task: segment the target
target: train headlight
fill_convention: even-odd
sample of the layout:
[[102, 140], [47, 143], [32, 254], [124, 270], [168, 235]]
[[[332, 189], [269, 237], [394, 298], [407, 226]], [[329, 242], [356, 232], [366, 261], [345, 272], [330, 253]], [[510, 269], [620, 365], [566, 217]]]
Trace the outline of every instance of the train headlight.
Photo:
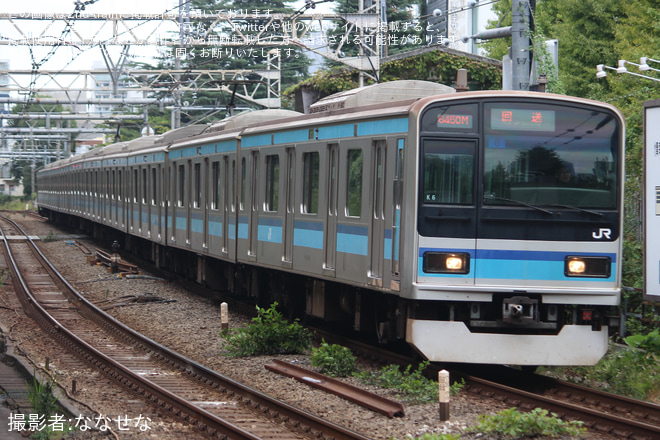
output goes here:
[[431, 252], [425, 252], [423, 255], [423, 271], [426, 273], [440, 273], [463, 274], [469, 273], [469, 267], [470, 257], [468, 253]]
[[578, 259], [574, 259], [567, 262], [569, 275], [570, 274], [582, 274], [585, 272], [586, 266], [585, 262], [582, 260]]
[[611, 273], [611, 257], [593, 257], [571, 256], [566, 256], [564, 268], [566, 277], [587, 277], [608, 278]]

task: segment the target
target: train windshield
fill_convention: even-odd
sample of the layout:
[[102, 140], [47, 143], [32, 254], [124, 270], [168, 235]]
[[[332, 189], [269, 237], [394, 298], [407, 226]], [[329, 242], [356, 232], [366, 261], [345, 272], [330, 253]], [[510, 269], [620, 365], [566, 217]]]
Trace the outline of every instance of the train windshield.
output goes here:
[[618, 165], [618, 125], [613, 115], [603, 112], [573, 107], [531, 103], [506, 102], [502, 103], [485, 103], [484, 111], [484, 203], [488, 205], [501, 205], [568, 206], [589, 209], [617, 209]]

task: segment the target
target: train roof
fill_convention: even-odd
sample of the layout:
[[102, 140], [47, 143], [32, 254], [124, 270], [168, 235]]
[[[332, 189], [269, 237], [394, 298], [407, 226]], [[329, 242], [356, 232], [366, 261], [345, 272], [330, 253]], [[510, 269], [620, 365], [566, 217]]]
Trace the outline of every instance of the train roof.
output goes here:
[[198, 135], [202, 133], [208, 129], [208, 125], [202, 124], [193, 124], [187, 126], [181, 127], [167, 132], [157, 136], [155, 136], [155, 140], [154, 144], [163, 145], [169, 145], [179, 140]]
[[303, 115], [300, 113], [295, 111], [283, 109], [266, 109], [264, 110], [252, 111], [244, 112], [215, 123], [210, 127], [209, 132], [216, 132], [240, 128], [252, 125], [275, 120], [293, 117]]
[[399, 80], [390, 82], [375, 84], [360, 88], [340, 92], [323, 98], [310, 106], [310, 114], [325, 112], [332, 110], [352, 108], [412, 99], [445, 94], [455, 93], [455, 89], [451, 87], [441, 84], [427, 81], [411, 80]]

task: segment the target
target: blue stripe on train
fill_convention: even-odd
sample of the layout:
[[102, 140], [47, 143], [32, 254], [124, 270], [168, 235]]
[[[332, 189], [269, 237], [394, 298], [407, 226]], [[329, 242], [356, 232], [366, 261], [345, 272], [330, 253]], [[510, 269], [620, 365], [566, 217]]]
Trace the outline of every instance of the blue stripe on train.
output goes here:
[[[576, 281], [590, 281], [611, 282], [615, 280], [615, 270], [613, 266], [611, 276], [607, 278], [591, 278], [565, 277], [564, 272], [564, 258], [569, 255], [610, 257], [614, 267], [616, 263], [616, 254], [606, 253], [544, 251], [492, 250], [480, 250], [466, 249], [450, 249], [420, 248], [418, 256], [418, 276], [431, 277], [459, 278], [496, 279], [562, 281], [569, 279]], [[470, 254], [470, 260], [471, 273], [463, 275], [424, 273], [423, 269], [423, 253], [430, 252], [460, 252]]]

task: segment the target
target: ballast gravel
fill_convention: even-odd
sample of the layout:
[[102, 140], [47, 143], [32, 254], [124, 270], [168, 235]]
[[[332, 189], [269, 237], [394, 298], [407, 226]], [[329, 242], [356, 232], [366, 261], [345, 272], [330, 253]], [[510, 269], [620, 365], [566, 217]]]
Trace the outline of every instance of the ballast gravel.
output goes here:
[[[268, 370], [264, 367], [274, 356], [235, 358], [225, 355], [219, 307], [217, 303], [169, 282], [150, 276], [126, 278], [109, 273], [106, 267], [89, 264], [87, 256], [74, 244], [76, 239], [91, 250], [102, 248], [109, 252], [111, 243], [95, 242], [84, 236], [76, 236], [49, 223], [18, 214], [12, 216], [28, 233], [45, 239], [40, 241], [39, 247], [61, 273], [89, 300], [119, 320], [159, 343], [172, 348], [190, 359], [276, 398], [376, 440], [415, 438], [427, 433], [444, 434], [461, 434], [461, 439], [493, 439], [484, 435], [464, 432], [465, 428], [474, 424], [480, 414], [492, 414], [508, 407], [500, 402], [463, 391], [450, 399], [450, 421], [440, 421], [438, 404], [404, 405], [406, 416], [390, 418]], [[49, 374], [65, 389], [64, 393], [70, 397], [89, 429], [72, 431], [69, 438], [81, 439], [112, 438], [125, 440], [150, 439], [169, 440], [206, 438], [201, 432], [168, 414], [145, 405], [135, 396], [114, 384], [47, 338], [43, 331], [19, 311], [13, 301], [9, 271], [3, 267], [1, 274], [3, 282], [0, 291], [0, 325], [5, 337], [36, 370], [44, 370], [47, 362]], [[341, 379], [391, 399], [399, 399], [391, 390], [367, 386], [351, 378]], [[283, 355], [276, 358], [311, 368], [308, 355]], [[234, 328], [247, 325], [249, 318], [229, 310], [229, 327]], [[360, 360], [360, 369], [377, 371], [383, 366]], [[99, 432], [101, 415], [110, 419], [107, 430]], [[591, 440], [609, 438], [599, 433], [588, 433], [583, 437]], [[137, 297], [156, 297], [161, 301], [130, 301]], [[0, 419], [0, 434], [9, 425]]]

